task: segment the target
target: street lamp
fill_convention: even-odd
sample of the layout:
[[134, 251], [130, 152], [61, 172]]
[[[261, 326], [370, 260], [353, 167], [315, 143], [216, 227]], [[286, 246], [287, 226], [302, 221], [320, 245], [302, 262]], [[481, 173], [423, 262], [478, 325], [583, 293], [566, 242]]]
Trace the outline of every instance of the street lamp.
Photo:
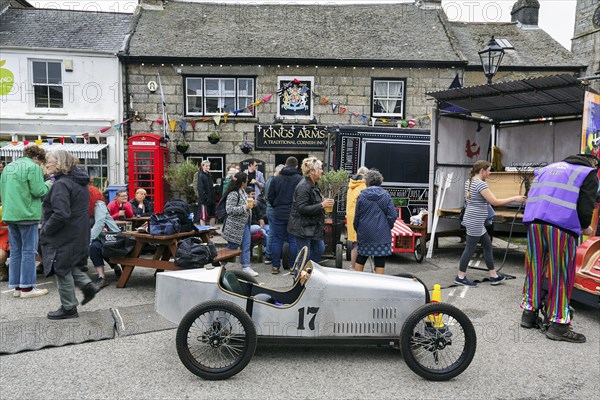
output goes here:
[[484, 71], [485, 76], [488, 78], [488, 84], [492, 84], [492, 78], [497, 72], [503, 58], [504, 54], [504, 50], [496, 41], [493, 36], [492, 36], [487, 46], [483, 49], [478, 52]]

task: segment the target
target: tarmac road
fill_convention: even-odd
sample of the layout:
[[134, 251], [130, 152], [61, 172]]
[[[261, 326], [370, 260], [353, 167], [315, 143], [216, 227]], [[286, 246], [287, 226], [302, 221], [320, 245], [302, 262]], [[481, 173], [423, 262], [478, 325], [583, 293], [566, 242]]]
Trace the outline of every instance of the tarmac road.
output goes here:
[[[517, 277], [495, 288], [484, 282], [476, 288], [450, 287], [443, 290], [443, 300], [460, 308], [471, 318], [477, 330], [478, 346], [473, 362], [463, 374], [448, 382], [428, 382], [413, 373], [403, 361], [399, 351], [390, 348], [337, 346], [313, 347], [259, 345], [252, 361], [241, 373], [226, 381], [204, 381], [189, 372], [178, 359], [175, 347], [175, 331], [168, 326], [161, 326], [161, 331], [115, 337], [111, 339], [0, 356], [0, 391], [2, 398], [94, 398], [165, 398], [256, 399], [273, 398], [348, 399], [395, 399], [434, 398], [453, 399], [560, 398], [587, 399], [596, 398], [600, 392], [600, 314], [597, 309], [576, 304], [574, 328], [587, 335], [587, 343], [579, 344], [549, 341], [538, 330], [526, 330], [519, 327], [520, 310], [518, 306], [523, 278], [521, 253], [512, 254], [503, 271]], [[99, 313], [107, 306], [150, 303], [152, 276], [147, 270], [140, 272], [135, 270], [129, 289], [107, 288], [90, 305], [97, 303]], [[419, 270], [434, 271], [439, 268], [454, 270], [460, 255], [459, 249], [451, 247], [430, 261], [418, 265], [402, 256], [394, 257], [388, 268], [389, 272], [411, 268], [418, 277]], [[47, 309], [9, 297], [9, 293], [2, 293], [0, 307], [3, 325], [17, 320], [10, 310], [19, 305], [27, 315], [44, 315]], [[38, 306], [58, 300], [51, 295], [40, 297]], [[262, 278], [267, 279], [268, 266], [259, 267]], [[3, 332], [2, 341], [8, 341], [14, 335]], [[138, 318], [149, 317], [147, 307]], [[495, 254], [497, 262], [504, 253]], [[7, 291], [4, 284], [0, 292]]]

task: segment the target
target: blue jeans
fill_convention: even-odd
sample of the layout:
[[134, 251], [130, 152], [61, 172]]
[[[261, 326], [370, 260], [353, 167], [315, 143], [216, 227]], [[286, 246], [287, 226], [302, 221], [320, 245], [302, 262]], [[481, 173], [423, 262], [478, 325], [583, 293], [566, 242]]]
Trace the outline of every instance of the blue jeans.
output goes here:
[[281, 220], [273, 218], [269, 223], [270, 229], [272, 267], [278, 269], [281, 267], [281, 261], [283, 244], [286, 240], [289, 244], [290, 262], [293, 263], [297, 253], [296, 238], [292, 235], [288, 233], [287, 228], [288, 220]]
[[39, 232], [37, 223], [26, 225], [7, 223], [9, 234], [10, 253], [9, 276], [9, 288], [30, 288], [36, 286], [36, 275], [35, 258], [37, 253]]
[[[244, 229], [241, 246], [242, 253], [241, 254], [241, 263], [243, 268], [251, 267], [250, 260], [250, 228], [249, 224], [246, 224]], [[240, 245], [228, 241], [226, 248], [232, 250], [236, 250], [240, 248]]]
[[317, 263], [320, 260], [325, 248], [324, 240], [308, 239], [296, 236], [296, 243], [298, 251], [306, 246], [308, 249], [308, 255], [307, 259], [313, 261]]

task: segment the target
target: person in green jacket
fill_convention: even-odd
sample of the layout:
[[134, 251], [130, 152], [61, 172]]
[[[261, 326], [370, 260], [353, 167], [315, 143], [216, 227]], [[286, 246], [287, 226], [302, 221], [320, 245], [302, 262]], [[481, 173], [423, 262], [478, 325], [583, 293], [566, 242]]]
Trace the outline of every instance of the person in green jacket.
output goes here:
[[14, 288], [13, 297], [28, 298], [40, 296], [47, 294], [49, 290], [36, 288], [36, 272], [35, 261], [38, 245], [38, 226], [41, 219], [42, 199], [48, 192], [52, 184], [50, 181], [44, 183], [44, 177], [40, 165], [45, 163], [45, 150], [35, 145], [31, 145], [24, 148], [23, 152], [24, 156], [6, 166], [0, 178], [0, 192], [3, 202], [3, 220], [8, 225], [11, 260], [9, 267], [9, 288]]

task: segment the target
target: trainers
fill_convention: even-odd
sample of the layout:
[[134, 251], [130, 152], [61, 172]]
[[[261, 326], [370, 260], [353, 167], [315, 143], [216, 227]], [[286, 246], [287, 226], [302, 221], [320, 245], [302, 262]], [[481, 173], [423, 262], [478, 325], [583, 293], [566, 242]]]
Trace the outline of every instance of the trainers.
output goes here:
[[272, 267], [271, 272], [274, 276], [275, 275], [279, 274], [280, 270], [278, 269], [280, 268]]
[[471, 281], [466, 278], [467, 277], [461, 278], [457, 276], [454, 280], [454, 283], [466, 286], [473, 287], [477, 287], [477, 283]]
[[42, 296], [47, 294], [49, 290], [45, 289], [39, 289], [34, 287], [32, 290], [26, 292], [21, 290], [20, 297], [21, 298], [30, 298]]
[[61, 305], [61, 306], [58, 310], [51, 312], [47, 313], [47, 318], [53, 320], [63, 319], [78, 318], [78, 314], [77, 309], [76, 307], [72, 307], [74, 308], [68, 310], [66, 309]]
[[13, 293], [13, 297], [18, 298], [21, 296], [21, 290], [17, 289], [14, 289]]
[[248, 273], [250, 276], [255, 277], [259, 275], [259, 274], [250, 267], [246, 267], [241, 269], [243, 270], [241, 271]]
[[582, 343], [586, 342], [586, 338], [583, 334], [577, 333], [573, 331], [569, 324], [551, 323], [550, 326], [546, 332], [546, 337], [552, 340], [561, 341], [565, 341], [573, 343]]
[[536, 324], [537, 320], [537, 312], [529, 310], [523, 310], [522, 316], [521, 319], [520, 326], [524, 328], [529, 329], [533, 328]]
[[501, 274], [499, 274], [495, 277], [491, 277], [489, 278], [491, 286], [492, 285], [497, 285], [499, 284], [506, 279], [506, 276]]
[[98, 277], [94, 282], [99, 288], [103, 288], [109, 285], [109, 283], [105, 277]]
[[264, 263], [268, 265], [268, 264], [272, 264], [273, 260], [272, 262], [272, 259], [268, 258], [265, 258]]
[[121, 278], [120, 277], [122, 274], [122, 268], [119, 264], [109, 263], [110, 266], [114, 271], [117, 278]]

